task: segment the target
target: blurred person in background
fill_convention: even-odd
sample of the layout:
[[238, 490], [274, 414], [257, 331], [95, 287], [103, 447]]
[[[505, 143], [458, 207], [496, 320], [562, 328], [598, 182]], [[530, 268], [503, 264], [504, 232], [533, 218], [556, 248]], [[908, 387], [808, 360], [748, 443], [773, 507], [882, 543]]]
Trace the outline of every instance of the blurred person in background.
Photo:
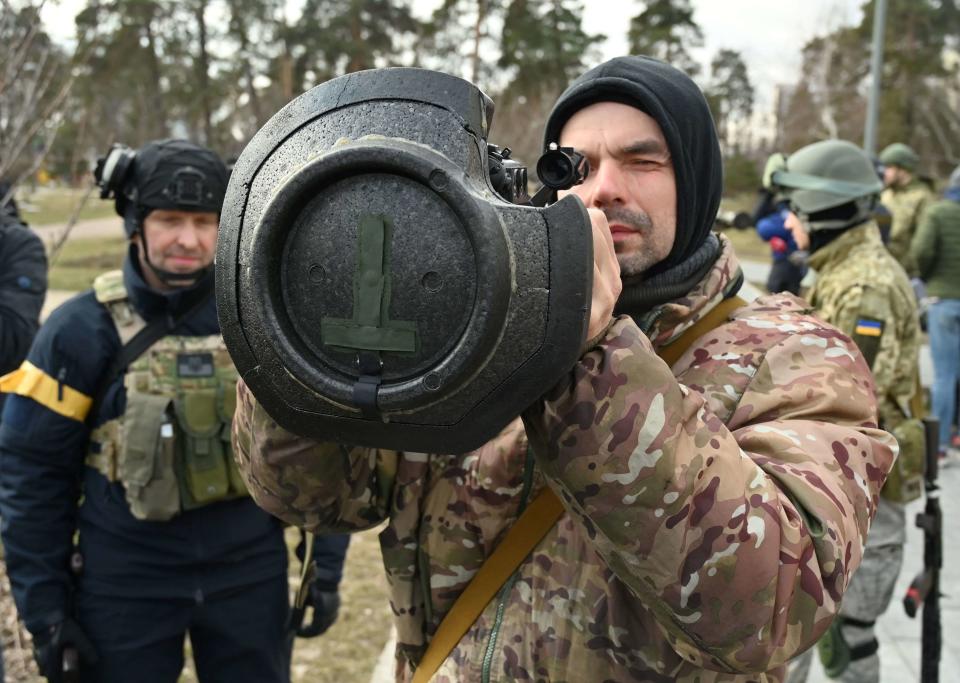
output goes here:
[[911, 241], [917, 229], [920, 217], [933, 198], [929, 186], [916, 175], [920, 156], [907, 144], [896, 142], [883, 149], [878, 159], [883, 166], [883, 181], [885, 188], [881, 196], [881, 202], [892, 214], [890, 236], [887, 247], [896, 260], [902, 265], [909, 277], [916, 276], [916, 265], [913, 261], [910, 253]]
[[767, 290], [772, 293], [789, 292], [799, 296], [801, 283], [806, 271], [802, 252], [798, 253], [797, 246], [791, 233], [784, 225], [789, 211], [788, 202], [778, 194], [771, 184], [770, 176], [775, 169], [782, 165], [784, 157], [779, 152], [768, 159], [763, 176], [763, 186], [760, 192], [760, 197], [753, 217], [758, 235], [766, 242], [770, 243], [772, 262], [766, 285]]
[[[42, 241], [21, 218], [8, 183], [0, 180], [0, 263], [0, 376], [17, 368], [25, 357], [39, 326], [39, 320], [47, 288], [47, 259]], [[0, 658], [0, 681], [4, 678], [2, 656]], [[0, 414], [2, 414], [4, 395], [0, 392]], [[9, 194], [10, 198], [6, 202], [2, 201]]]
[[918, 229], [910, 244], [910, 254], [917, 266], [917, 274], [924, 283], [929, 301], [927, 309], [927, 327], [935, 375], [932, 391], [933, 412], [939, 423], [939, 449], [943, 463], [947, 465], [960, 461], [960, 454], [956, 449], [960, 442], [954, 430], [957, 423], [957, 386], [960, 381], [960, 165], [951, 174], [942, 199], [931, 204], [921, 216]]

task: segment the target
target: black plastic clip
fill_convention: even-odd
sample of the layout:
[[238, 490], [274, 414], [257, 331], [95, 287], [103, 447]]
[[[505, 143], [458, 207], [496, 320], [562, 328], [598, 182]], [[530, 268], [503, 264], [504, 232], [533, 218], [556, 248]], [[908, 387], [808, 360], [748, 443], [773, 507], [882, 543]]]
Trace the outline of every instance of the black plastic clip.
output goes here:
[[376, 417], [380, 414], [377, 405], [377, 393], [381, 383], [383, 363], [378, 354], [369, 352], [361, 352], [357, 354], [356, 363], [359, 375], [353, 387], [353, 401], [365, 417]]

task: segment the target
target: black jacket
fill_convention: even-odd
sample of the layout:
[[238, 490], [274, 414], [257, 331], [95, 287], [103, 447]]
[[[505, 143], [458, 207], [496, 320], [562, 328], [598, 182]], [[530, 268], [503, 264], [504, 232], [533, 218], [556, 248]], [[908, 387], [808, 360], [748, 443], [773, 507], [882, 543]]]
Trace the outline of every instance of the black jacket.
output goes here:
[[[261, 510], [248, 498], [220, 502], [186, 512], [166, 522], [142, 521], [131, 516], [122, 484], [109, 482], [100, 472], [84, 465], [90, 433], [85, 423], [63, 416], [29, 398], [13, 395], [8, 399], [0, 429], [0, 513], [8, 573], [16, 603], [28, 629], [34, 633], [63, 619], [68, 608], [71, 579], [68, 569], [74, 531], [78, 529], [84, 568], [78, 587], [87, 594], [139, 598], [203, 600], [205, 596], [242, 587], [286, 573], [287, 553], [280, 522]], [[122, 346], [109, 312], [87, 290], [57, 308], [39, 331], [27, 359], [62, 384], [92, 397], [112, 358]], [[177, 315], [184, 303], [184, 291], [162, 294], [148, 288], [129, 256], [124, 267], [124, 279], [133, 304], [148, 323], [158, 316]], [[95, 427], [123, 413], [126, 399], [121, 376], [112, 383], [92, 422]], [[211, 335], [219, 331], [213, 296], [206, 307], [174, 331], [182, 335]], [[320, 565], [328, 567], [334, 588], [338, 580], [346, 548], [339, 539], [321, 539]]]
[[[25, 357], [39, 325], [39, 319], [47, 288], [47, 261], [43, 244], [39, 237], [15, 216], [0, 206], [0, 376], [18, 368]], [[0, 410], [3, 405], [3, 395], [0, 393]]]

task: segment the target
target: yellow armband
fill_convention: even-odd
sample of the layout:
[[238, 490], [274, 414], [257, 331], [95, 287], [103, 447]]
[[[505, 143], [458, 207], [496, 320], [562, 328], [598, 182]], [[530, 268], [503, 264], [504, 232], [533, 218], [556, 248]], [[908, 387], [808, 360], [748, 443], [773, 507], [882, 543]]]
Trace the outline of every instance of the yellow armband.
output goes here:
[[84, 421], [91, 407], [92, 398], [55, 379], [39, 368], [25, 360], [19, 369], [0, 377], [0, 393], [14, 394], [29, 398], [60, 415], [80, 422]]

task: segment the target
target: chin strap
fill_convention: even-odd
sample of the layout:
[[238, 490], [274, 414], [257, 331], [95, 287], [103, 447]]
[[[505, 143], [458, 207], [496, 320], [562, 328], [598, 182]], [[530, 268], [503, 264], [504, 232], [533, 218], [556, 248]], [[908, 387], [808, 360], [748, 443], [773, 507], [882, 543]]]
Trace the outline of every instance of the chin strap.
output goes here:
[[144, 231], [139, 229], [138, 233], [142, 244], [144, 259], [147, 265], [151, 270], [164, 284], [179, 287], [189, 287], [199, 282], [210, 270], [210, 266], [205, 266], [196, 270], [183, 273], [178, 273], [162, 269], [154, 265], [150, 260], [148, 247]]

